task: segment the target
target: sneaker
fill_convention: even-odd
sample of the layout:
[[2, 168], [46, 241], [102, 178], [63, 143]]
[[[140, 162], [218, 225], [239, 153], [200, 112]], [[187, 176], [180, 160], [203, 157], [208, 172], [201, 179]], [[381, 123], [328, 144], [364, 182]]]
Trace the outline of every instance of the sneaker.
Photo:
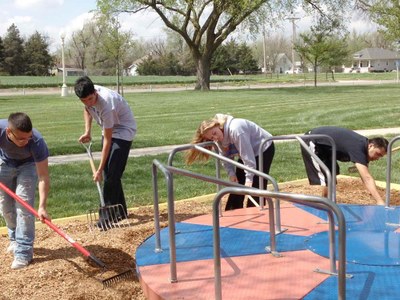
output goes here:
[[15, 270], [27, 267], [29, 265], [30, 261], [25, 260], [17, 258], [14, 258], [13, 263], [12, 261], [11, 269], [14, 269]]
[[14, 253], [14, 251], [17, 245], [17, 242], [14, 240], [13, 242], [12, 240], [6, 250], [6, 253], [10, 253], [8, 254]]

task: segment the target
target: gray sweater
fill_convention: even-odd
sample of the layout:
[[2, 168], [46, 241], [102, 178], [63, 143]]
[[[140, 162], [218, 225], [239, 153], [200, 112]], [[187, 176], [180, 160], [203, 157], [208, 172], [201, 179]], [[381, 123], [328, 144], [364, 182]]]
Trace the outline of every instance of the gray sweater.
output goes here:
[[[253, 122], [245, 119], [235, 118], [229, 116], [224, 125], [224, 137], [221, 146], [224, 156], [231, 158], [236, 154], [239, 155], [242, 160], [244, 165], [250, 168], [256, 169], [256, 156], [258, 156], [260, 144], [267, 138], [272, 136], [271, 134]], [[223, 165], [229, 176], [235, 176], [235, 169], [233, 165], [225, 162]], [[254, 174], [245, 171], [246, 177], [246, 181], [253, 181]], [[264, 151], [271, 145], [272, 141], [269, 141], [264, 145], [263, 150]]]

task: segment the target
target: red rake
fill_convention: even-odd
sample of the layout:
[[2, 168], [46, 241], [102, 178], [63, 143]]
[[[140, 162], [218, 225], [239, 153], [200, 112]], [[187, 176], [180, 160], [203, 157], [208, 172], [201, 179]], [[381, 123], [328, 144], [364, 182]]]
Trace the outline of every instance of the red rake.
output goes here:
[[[103, 262], [78, 243], [49, 220], [45, 218], [43, 222], [67, 241], [82, 254], [84, 255], [87, 260], [92, 262], [103, 270], [103, 273], [109, 270]], [[37, 211], [33, 208], [1, 182], [0, 183], [0, 188], [20, 204], [37, 218], [39, 218]], [[116, 282], [124, 278], [128, 278], [135, 277], [135, 274], [132, 269], [130, 269], [123, 272], [113, 276], [106, 279], [98, 279], [102, 283], [105, 288]]]

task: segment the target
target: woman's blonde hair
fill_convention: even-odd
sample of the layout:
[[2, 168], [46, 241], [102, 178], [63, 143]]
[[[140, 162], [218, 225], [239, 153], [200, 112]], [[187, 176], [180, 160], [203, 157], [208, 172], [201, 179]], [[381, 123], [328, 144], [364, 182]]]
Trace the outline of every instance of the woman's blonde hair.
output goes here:
[[[223, 129], [225, 123], [229, 115], [220, 114], [216, 114], [213, 119], [202, 121], [197, 129], [195, 134], [192, 139], [191, 144], [197, 144], [208, 141], [204, 136], [205, 132], [212, 128], [217, 126], [221, 129]], [[193, 148], [186, 151], [185, 156], [185, 160], [188, 165], [192, 164], [193, 162], [197, 160], [205, 162], [209, 159], [209, 155]], [[207, 146], [206, 149], [211, 149], [211, 146]]]

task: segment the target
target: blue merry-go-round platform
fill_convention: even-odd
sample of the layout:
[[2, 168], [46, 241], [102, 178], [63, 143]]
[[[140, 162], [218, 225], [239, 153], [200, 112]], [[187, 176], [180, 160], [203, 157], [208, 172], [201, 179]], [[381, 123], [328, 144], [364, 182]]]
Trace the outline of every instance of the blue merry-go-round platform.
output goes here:
[[[280, 213], [282, 232], [276, 236], [276, 249], [281, 256], [277, 257], [266, 251], [269, 241], [269, 226], [268, 209], [248, 208], [224, 212], [220, 218], [222, 294], [222, 299], [280, 299], [338, 299], [338, 276], [314, 271], [318, 269], [330, 270], [327, 216], [325, 212], [308, 207], [281, 201]], [[345, 293], [346, 299], [400, 299], [400, 220], [400, 207], [385, 208], [381, 206], [339, 205], [345, 217], [346, 223], [346, 272], [347, 276]], [[161, 230], [162, 252], [155, 252], [155, 236], [151, 236], [137, 249], [136, 256], [137, 269], [142, 287], [148, 299], [215, 299], [212, 215], [203, 215], [176, 224], [177, 283], [170, 283], [170, 264], [168, 227]]]

